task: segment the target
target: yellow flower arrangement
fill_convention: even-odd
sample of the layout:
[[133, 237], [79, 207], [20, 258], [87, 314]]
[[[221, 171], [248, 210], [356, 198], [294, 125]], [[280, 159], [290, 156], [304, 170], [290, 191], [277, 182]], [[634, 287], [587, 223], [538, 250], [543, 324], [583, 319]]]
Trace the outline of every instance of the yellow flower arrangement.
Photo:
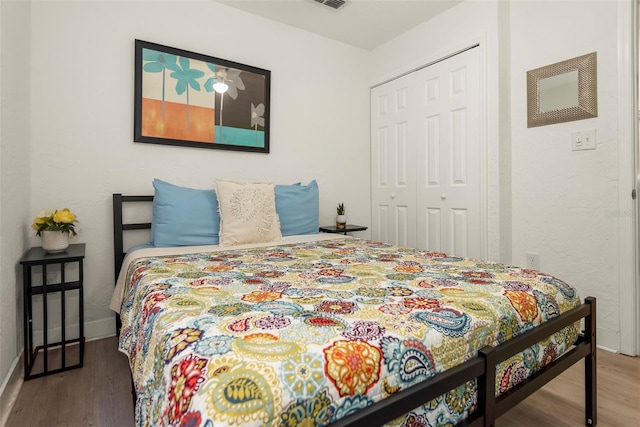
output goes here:
[[77, 221], [77, 217], [67, 208], [63, 208], [65, 209], [53, 211], [40, 211], [37, 215], [33, 222], [32, 227], [36, 232], [36, 236], [41, 236], [43, 231], [57, 231], [70, 233], [73, 237], [77, 234], [75, 230], [75, 224]]

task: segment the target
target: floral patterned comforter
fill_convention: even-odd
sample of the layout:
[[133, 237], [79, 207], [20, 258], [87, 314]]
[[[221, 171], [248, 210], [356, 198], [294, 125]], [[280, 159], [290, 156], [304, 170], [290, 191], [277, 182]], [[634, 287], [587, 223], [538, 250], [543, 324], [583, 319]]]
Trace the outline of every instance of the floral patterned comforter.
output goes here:
[[[325, 425], [474, 357], [481, 347], [498, 344], [580, 304], [575, 290], [559, 279], [529, 270], [350, 238], [229, 251], [141, 258], [129, 265], [121, 314], [123, 323], [119, 346], [129, 356], [137, 397], [136, 424], [142, 426]], [[564, 352], [577, 338], [577, 324], [503, 362], [497, 371], [497, 394], [506, 390]], [[467, 383], [391, 423], [397, 425], [445, 425], [459, 422], [475, 409], [476, 382]]]

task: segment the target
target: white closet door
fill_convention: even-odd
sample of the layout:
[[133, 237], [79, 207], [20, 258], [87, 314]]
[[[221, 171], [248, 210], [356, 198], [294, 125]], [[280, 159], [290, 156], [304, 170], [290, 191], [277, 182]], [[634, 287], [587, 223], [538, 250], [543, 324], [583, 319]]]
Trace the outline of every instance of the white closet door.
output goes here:
[[414, 90], [411, 76], [406, 76], [373, 89], [371, 93], [371, 134], [372, 200], [372, 239], [404, 246], [416, 246], [416, 185], [415, 168], [416, 146], [415, 142], [416, 126], [415, 119], [411, 117], [417, 105], [417, 98]]
[[481, 257], [481, 200], [480, 91], [479, 49], [473, 48], [375, 88], [371, 89], [372, 238], [383, 242], [443, 252], [461, 256]]
[[417, 188], [418, 247], [459, 256], [481, 258], [481, 193], [480, 189], [481, 175], [480, 128], [479, 124], [480, 102], [479, 56], [478, 49], [471, 49], [462, 53], [418, 71], [419, 115], [417, 157], [418, 161]]

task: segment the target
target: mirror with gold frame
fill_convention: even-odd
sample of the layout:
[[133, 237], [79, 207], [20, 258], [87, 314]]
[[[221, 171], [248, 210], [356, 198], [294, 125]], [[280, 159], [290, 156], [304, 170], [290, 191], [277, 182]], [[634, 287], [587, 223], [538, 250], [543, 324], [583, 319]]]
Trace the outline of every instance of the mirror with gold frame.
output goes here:
[[528, 127], [533, 127], [597, 117], [597, 52], [588, 54], [532, 70], [527, 72], [527, 93]]

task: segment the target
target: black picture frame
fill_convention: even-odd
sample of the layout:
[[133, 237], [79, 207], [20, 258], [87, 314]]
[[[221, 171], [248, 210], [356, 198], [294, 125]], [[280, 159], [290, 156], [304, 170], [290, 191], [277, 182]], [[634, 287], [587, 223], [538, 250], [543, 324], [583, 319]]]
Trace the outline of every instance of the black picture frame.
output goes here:
[[271, 71], [227, 60], [136, 39], [135, 48], [134, 142], [252, 152], [269, 153], [270, 105], [270, 87]]

